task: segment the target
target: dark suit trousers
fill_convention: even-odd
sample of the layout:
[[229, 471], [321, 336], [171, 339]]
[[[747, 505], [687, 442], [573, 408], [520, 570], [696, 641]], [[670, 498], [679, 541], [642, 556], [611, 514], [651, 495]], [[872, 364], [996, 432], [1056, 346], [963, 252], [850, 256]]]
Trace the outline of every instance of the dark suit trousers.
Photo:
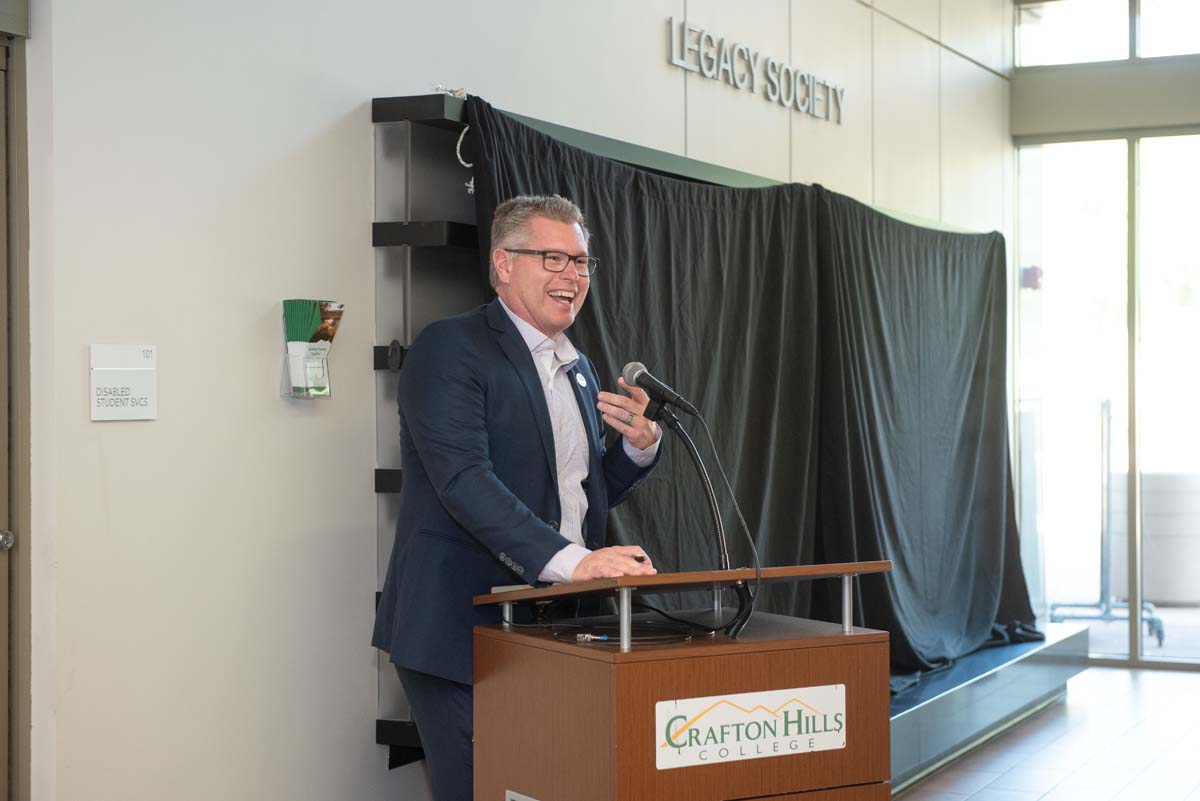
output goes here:
[[395, 666], [409, 701], [424, 751], [434, 801], [473, 801], [473, 690], [471, 686], [428, 674]]

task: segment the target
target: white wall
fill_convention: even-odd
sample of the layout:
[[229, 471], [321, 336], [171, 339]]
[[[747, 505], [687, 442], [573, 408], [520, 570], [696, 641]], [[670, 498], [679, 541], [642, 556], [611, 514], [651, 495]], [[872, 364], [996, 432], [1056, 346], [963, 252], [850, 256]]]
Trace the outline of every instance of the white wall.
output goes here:
[[[44, 0], [36, 3], [29, 53], [34, 433], [34, 800], [418, 799], [424, 792], [419, 767], [388, 773], [372, 735], [377, 706], [376, 660], [368, 645], [376, 580], [374, 378], [367, 356], [373, 338], [372, 149], [369, 98], [429, 92], [435, 83], [467, 87], [503, 109], [772, 177], [817, 182], [872, 203], [980, 229], [1009, 229], [1005, 77], [1006, 0], [973, 0], [966, 12], [947, 1], [880, 2], [878, 11], [854, 0], [776, 0], [738, 11], [710, 0], [370, 2], [207, 2]], [[667, 65], [665, 17], [689, 19], [847, 86], [845, 125], [823, 123]], [[343, 300], [348, 308], [333, 352], [335, 397], [324, 403], [280, 400], [279, 300], [299, 295]], [[97, 424], [87, 421], [87, 344], [147, 343], [159, 346], [159, 421]], [[951, 49], [937, 43], [942, 30], [956, 37]]]

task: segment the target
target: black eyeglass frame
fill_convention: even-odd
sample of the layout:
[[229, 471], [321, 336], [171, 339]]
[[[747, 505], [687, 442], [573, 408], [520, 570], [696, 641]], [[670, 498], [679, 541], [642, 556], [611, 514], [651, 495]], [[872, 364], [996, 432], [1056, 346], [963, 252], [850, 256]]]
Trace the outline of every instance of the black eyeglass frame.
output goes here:
[[[597, 257], [591, 256], [574, 256], [563, 251], [516, 248], [503, 248], [506, 252], [518, 254], [542, 256], [542, 267], [550, 272], [559, 273], [564, 272], [568, 262], [573, 262], [581, 277], [591, 278], [598, 268], [599, 261]], [[547, 262], [548, 254], [558, 254], [566, 257], [562, 269], [556, 270], [550, 267]], [[587, 267], [587, 273], [580, 270], [579, 260], [585, 260]]]

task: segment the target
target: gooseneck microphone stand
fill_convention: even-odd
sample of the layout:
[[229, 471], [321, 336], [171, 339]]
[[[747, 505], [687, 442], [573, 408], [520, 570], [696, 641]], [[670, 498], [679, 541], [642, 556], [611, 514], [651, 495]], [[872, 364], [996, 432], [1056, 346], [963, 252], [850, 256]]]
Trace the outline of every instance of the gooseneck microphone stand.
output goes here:
[[[697, 447], [677, 416], [667, 405], [659, 404], [652, 400], [644, 415], [650, 419], [663, 422], [680, 437], [693, 462], [700, 477], [705, 493], [713, 523], [717, 536], [719, 552], [719, 567], [722, 571], [731, 569], [724, 527], [712, 482]], [[753, 609], [752, 603], [753, 599], [747, 583], [739, 580], [734, 586], [738, 601], [738, 609], [731, 622], [724, 627], [724, 631], [732, 638], [736, 638], [748, 622]]]

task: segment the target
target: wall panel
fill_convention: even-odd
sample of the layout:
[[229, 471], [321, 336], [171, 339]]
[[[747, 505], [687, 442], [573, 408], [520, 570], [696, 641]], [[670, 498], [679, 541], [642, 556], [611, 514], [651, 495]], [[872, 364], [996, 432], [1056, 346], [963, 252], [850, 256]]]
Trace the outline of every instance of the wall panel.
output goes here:
[[1000, 21], [1001, 43], [1001, 73], [1006, 76], [1011, 76], [1015, 63], [1015, 5], [1013, 0], [1002, 0], [1002, 5]]
[[948, 47], [993, 70], [1001, 73], [1004, 69], [1004, 37], [1007, 32], [1004, 27], [1006, 0], [944, 0], [941, 4], [941, 41]]
[[950, 51], [941, 50], [941, 81], [942, 87], [941, 162], [942, 222], [982, 231], [1001, 230], [1005, 227], [1003, 158], [1005, 150], [1006, 102], [1007, 81]]
[[939, 98], [939, 48], [933, 42], [885, 17], [876, 14], [874, 34], [874, 92], [873, 131], [874, 205], [936, 220], [940, 215]]
[[[786, 60], [788, 52], [788, 0], [764, 0], [750, 4], [733, 4], [716, 0], [689, 0], [687, 7], [689, 23], [708, 31], [731, 47], [736, 43], [745, 44], [758, 53], [759, 62], [756, 80], [734, 59], [734, 77], [744, 74], [755, 90], [734, 88], [727, 81], [710, 79], [699, 73], [686, 73], [687, 157], [783, 181], [788, 181], [789, 115], [787, 110], [764, 99], [766, 59]], [[683, 72], [679, 68], [671, 67], [673, 72]]]
[[875, 0], [874, 7], [884, 14], [934, 39], [939, 39], [941, 22], [940, 11], [940, 0]]
[[792, 62], [803, 69], [843, 86], [845, 101], [840, 125], [792, 111], [792, 180], [804, 183], [818, 183], [867, 203], [872, 202], [872, 101], [870, 57], [872, 11], [861, 4], [836, 0], [804, 4], [802, 13], [792, 15]]

